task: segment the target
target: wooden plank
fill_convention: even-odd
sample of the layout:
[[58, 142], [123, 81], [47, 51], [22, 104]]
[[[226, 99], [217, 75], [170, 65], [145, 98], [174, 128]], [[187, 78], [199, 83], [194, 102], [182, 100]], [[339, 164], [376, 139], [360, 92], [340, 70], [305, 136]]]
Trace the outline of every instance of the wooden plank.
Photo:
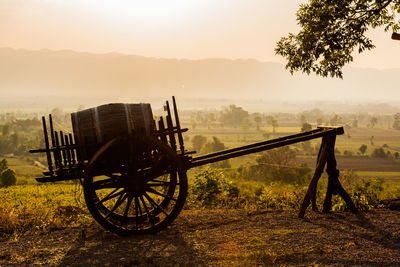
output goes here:
[[55, 143], [56, 145], [54, 154], [57, 158], [57, 160], [59, 164], [57, 167], [61, 169], [62, 169], [63, 165], [62, 163], [62, 159], [60, 149], [60, 143], [58, 135], [58, 132], [56, 131], [54, 132], [55, 138]]
[[50, 151], [48, 135], [46, 123], [45, 117], [43, 115], [42, 120], [43, 130], [45, 143], [46, 153], [48, 163], [48, 167], [50, 172], [53, 172], [52, 160]]
[[73, 137], [71, 133], [69, 135], [69, 142], [72, 147], [71, 152], [72, 164], [75, 164], [77, 162], [76, 159], [75, 153], [76, 147], [76, 146], [73, 141]]
[[64, 139], [65, 141], [65, 147], [67, 158], [67, 162], [70, 167], [72, 163], [71, 158], [71, 148], [69, 144], [69, 139], [68, 135], [65, 135]]
[[[54, 130], [52, 116], [53, 115], [49, 114], [49, 122], [51, 137], [51, 141], [53, 149], [55, 147], [55, 143]], [[54, 156], [55, 166], [59, 165], [58, 164], [57, 159], [58, 158]], [[54, 155], [54, 152], [53, 153]]]
[[62, 131], [60, 131], [60, 141], [61, 145], [60, 149], [62, 153], [63, 165], [66, 166], [67, 164], [67, 155], [65, 147], [64, 149], [65, 145], [64, 136]]
[[167, 126], [169, 133], [169, 137], [170, 145], [175, 152], [177, 148], [176, 146], [175, 133], [174, 135], [173, 129], [174, 127], [172, 122], [171, 113], [168, 100], [167, 102], [166, 100], [167, 117], [166, 115]]
[[167, 135], [167, 131], [165, 131], [165, 129], [164, 120], [162, 116], [160, 116], [158, 123], [160, 135], [160, 140], [165, 143], [167, 144], [168, 143], [166, 135]]
[[178, 139], [179, 143], [179, 147], [180, 147], [181, 154], [184, 154], [185, 150], [184, 146], [184, 142], [180, 125], [179, 117], [177, 108], [176, 101], [174, 96], [172, 96], [173, 104], [174, 114], [176, 123]]

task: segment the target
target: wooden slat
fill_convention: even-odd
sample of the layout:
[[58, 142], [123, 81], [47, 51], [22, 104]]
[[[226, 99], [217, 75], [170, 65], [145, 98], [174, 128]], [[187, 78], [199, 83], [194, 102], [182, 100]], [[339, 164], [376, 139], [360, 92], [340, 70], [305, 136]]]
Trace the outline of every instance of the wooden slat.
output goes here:
[[73, 141], [73, 137], [71, 133], [69, 135], [69, 142], [72, 148], [71, 149], [71, 154], [72, 164], [75, 164], [77, 162], [76, 159], [75, 153], [76, 147]]
[[45, 144], [46, 149], [46, 153], [48, 164], [49, 171], [51, 172], [53, 171], [52, 160], [50, 151], [48, 135], [46, 123], [45, 117], [43, 115], [42, 119], [43, 129]]
[[167, 142], [167, 136], [166, 138], [167, 132], [165, 130], [164, 120], [162, 116], [160, 116], [158, 123], [160, 136], [160, 140], [165, 143], [167, 144], [168, 140]]
[[167, 102], [166, 100], [166, 104], [167, 114], [168, 114], [166, 117], [167, 125], [169, 133], [169, 137], [170, 145], [172, 148], [172, 149], [176, 151], [177, 148], [176, 145], [175, 135], [173, 129], [174, 127], [172, 122], [171, 113], [168, 100]]
[[181, 130], [179, 118], [176, 102], [175, 98], [176, 97], [172, 96], [173, 102], [173, 106], [175, 119], [176, 123], [178, 139], [181, 152], [181, 154], [184, 154], [185, 150], [184, 146], [184, 142]]
[[[51, 137], [52, 146], [53, 148], [55, 147], [55, 143], [54, 130], [52, 116], [53, 115], [49, 114], [49, 121]], [[56, 167], [58, 164], [57, 159], [58, 158], [54, 156], [55, 165]], [[52, 154], [54, 155], [54, 153]]]
[[68, 135], [65, 135], [65, 137], [64, 135], [65, 145], [66, 149], [65, 147], [67, 158], [67, 162], [70, 167], [72, 163], [71, 158], [71, 148], [70, 148]]
[[[63, 164], [65, 167], [67, 164], [67, 160], [66, 149], [64, 148], [60, 148], [62, 154]], [[66, 146], [65, 145], [64, 136], [62, 131], [60, 131], [60, 142], [62, 147]]]
[[54, 156], [57, 157], [58, 165], [57, 167], [61, 169], [63, 167], [61, 154], [60, 149], [60, 143], [58, 135], [58, 132], [56, 131], [54, 131], [55, 141], [55, 145], [56, 145], [54, 153]]

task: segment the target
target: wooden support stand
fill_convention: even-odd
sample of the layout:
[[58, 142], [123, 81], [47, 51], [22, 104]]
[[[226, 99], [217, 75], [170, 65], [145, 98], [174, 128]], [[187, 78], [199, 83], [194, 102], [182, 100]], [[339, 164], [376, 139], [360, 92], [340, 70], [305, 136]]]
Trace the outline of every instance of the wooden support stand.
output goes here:
[[317, 211], [318, 209], [316, 203], [317, 184], [323, 172], [325, 165], [327, 165], [326, 171], [328, 174], [328, 184], [327, 191], [323, 207], [323, 212], [327, 213], [331, 211], [332, 201], [332, 194], [339, 194], [344, 200], [349, 208], [353, 213], [357, 213], [357, 210], [353, 202], [348, 194], [344, 189], [340, 183], [339, 179], [339, 170], [337, 170], [337, 165], [335, 156], [334, 152], [336, 137], [335, 133], [322, 137], [322, 143], [319, 152], [317, 160], [316, 169], [305, 196], [298, 215], [302, 219], [304, 216], [307, 208], [312, 202], [312, 210]]

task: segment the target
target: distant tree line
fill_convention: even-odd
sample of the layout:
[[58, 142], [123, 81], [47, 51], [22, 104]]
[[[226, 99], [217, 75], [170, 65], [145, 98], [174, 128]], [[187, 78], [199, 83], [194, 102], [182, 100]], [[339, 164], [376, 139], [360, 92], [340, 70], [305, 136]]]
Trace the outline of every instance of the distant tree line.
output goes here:
[[196, 130], [196, 127], [219, 128], [227, 127], [248, 129], [252, 128], [258, 131], [263, 131], [262, 127], [266, 126], [271, 127], [272, 133], [276, 132], [279, 126], [297, 126], [301, 128], [301, 131], [306, 131], [318, 125], [330, 125], [334, 126], [339, 125], [345, 126], [347, 131], [353, 128], [365, 127], [370, 128], [391, 128], [400, 130], [400, 113], [396, 113], [392, 115], [386, 114], [372, 114], [365, 112], [342, 113], [340, 114], [324, 112], [317, 108], [296, 113], [258, 113], [260, 112], [250, 113], [243, 108], [236, 105], [232, 104], [219, 111], [193, 111], [189, 112], [191, 128]]
[[0, 126], [0, 155], [10, 154], [21, 155], [27, 154], [29, 149], [35, 147], [39, 147], [43, 141], [43, 134], [41, 128], [41, 122], [37, 119], [26, 119], [22, 120], [16, 120], [5, 124]]

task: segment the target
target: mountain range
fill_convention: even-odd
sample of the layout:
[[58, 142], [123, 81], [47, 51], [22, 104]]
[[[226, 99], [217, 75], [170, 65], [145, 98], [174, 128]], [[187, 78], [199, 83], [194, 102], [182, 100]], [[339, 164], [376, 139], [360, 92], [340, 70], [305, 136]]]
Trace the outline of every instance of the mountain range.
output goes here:
[[165, 98], [174, 95], [184, 98], [198, 99], [240, 99], [274, 101], [369, 101], [400, 101], [398, 83], [400, 69], [388, 69], [384, 70], [347, 67], [344, 71], [344, 79], [325, 78], [299, 73], [292, 75], [285, 68], [283, 64], [259, 61], [252, 59], [230, 59], [214, 58], [197, 60], [181, 59], [154, 58], [114, 53], [100, 54], [62, 50], [63, 51], [43, 50], [30, 51], [22, 49], [0, 48], [0, 91], [3, 99], [43, 98], [49, 101], [53, 99], [88, 99], [92, 98], [137, 99]]

